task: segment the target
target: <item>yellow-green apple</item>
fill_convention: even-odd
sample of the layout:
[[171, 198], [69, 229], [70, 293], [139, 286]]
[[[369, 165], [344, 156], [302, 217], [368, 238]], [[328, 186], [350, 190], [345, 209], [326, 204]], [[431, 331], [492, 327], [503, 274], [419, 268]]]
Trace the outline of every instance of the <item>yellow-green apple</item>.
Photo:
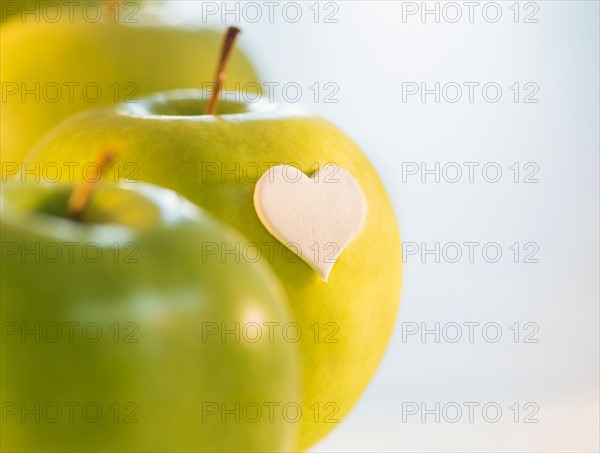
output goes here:
[[264, 334], [259, 338], [256, 330], [270, 323], [287, 324], [291, 321], [283, 290], [268, 266], [207, 252], [216, 247], [234, 248], [246, 239], [171, 191], [142, 183], [100, 183], [75, 221], [69, 208], [73, 184], [23, 184], [14, 181], [1, 185], [1, 303], [2, 335], [0, 361], [2, 412], [1, 451], [120, 452], [199, 452], [287, 451], [294, 446], [297, 427], [282, 416], [282, 406], [297, 404], [300, 374], [297, 345]]
[[[55, 20], [57, 8], [63, 8], [65, 0], [60, 1], [52, 0], [0, 0], [0, 26], [9, 21], [41, 20], [42, 15], [48, 15], [45, 17]], [[95, 4], [100, 4], [100, 0], [95, 0]], [[89, 0], [89, 3], [93, 3], [93, 0]]]
[[[0, 161], [20, 163], [27, 151], [45, 132], [72, 114], [87, 109], [121, 102], [135, 103], [142, 94], [156, 91], [190, 87], [212, 82], [215, 63], [219, 49], [220, 33], [210, 29], [168, 26], [134, 15], [135, 10], [124, 10], [126, 6], [138, 2], [124, 2], [121, 13], [116, 22], [112, 11], [108, 20], [93, 22], [81, 18], [82, 3], [74, 2], [78, 5], [76, 20], [70, 21], [67, 12], [59, 22], [27, 20], [12, 20], [1, 27], [0, 77], [2, 85], [2, 98], [0, 122]], [[227, 85], [228, 89], [258, 89], [257, 77], [252, 67], [240, 51], [232, 58]]]
[[[202, 115], [208, 95], [200, 90], [178, 90], [145, 97], [140, 103], [83, 112], [62, 123], [37, 145], [17, 177], [26, 179], [52, 165], [77, 165], [74, 175], [64, 170], [62, 177], [81, 177], [80, 171], [88, 160], [101, 149], [110, 147], [119, 151], [123, 160], [137, 163], [134, 177], [178, 191], [224, 221], [239, 229], [260, 251], [260, 258], [271, 265], [285, 286], [294, 319], [303, 334], [299, 342], [303, 367], [303, 417], [300, 423], [299, 449], [307, 448], [323, 437], [350, 411], [376, 370], [391, 334], [399, 301], [401, 281], [401, 245], [394, 212], [383, 185], [367, 158], [348, 137], [328, 121], [294, 109], [280, 108], [265, 101], [253, 103], [236, 102], [229, 96], [229, 102], [221, 103], [216, 115]], [[364, 194], [367, 212], [364, 226], [340, 256], [326, 282], [304, 262], [272, 237], [257, 216], [253, 202], [256, 182], [267, 169], [278, 164], [292, 164], [309, 174], [329, 163], [344, 169], [354, 177]], [[248, 253], [248, 260], [255, 260], [255, 254]]]

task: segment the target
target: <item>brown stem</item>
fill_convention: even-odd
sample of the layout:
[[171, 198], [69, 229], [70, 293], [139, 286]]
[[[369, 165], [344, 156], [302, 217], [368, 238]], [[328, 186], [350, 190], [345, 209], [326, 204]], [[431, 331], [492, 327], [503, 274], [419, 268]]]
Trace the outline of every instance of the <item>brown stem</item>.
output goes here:
[[223, 41], [218, 62], [217, 69], [214, 80], [214, 91], [208, 101], [204, 113], [212, 115], [216, 114], [217, 109], [220, 99], [220, 94], [221, 86], [224, 82], [226, 77], [227, 68], [234, 46], [237, 35], [242, 31], [238, 28], [233, 26], [228, 28]]
[[[120, 0], [101, 0], [102, 12], [102, 18], [104, 23], [118, 23], [120, 18]], [[116, 14], [112, 7], [116, 8]]]
[[98, 165], [100, 173], [99, 178], [95, 181], [88, 181], [81, 183], [75, 187], [70, 196], [68, 202], [68, 207], [69, 217], [73, 220], [77, 221], [80, 220], [82, 214], [88, 203], [96, 183], [100, 178], [101, 172], [105, 170], [114, 157], [113, 150], [108, 149], [101, 153], [99, 158]]

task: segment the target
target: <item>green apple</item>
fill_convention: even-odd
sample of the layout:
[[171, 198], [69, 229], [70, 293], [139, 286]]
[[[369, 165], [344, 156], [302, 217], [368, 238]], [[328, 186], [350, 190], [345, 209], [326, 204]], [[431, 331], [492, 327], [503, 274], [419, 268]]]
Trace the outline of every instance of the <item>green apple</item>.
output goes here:
[[[135, 162], [137, 171], [132, 177], [176, 190], [241, 231], [254, 246], [260, 247], [262, 260], [270, 264], [285, 286], [295, 322], [301, 327], [303, 335], [299, 341], [303, 366], [304, 394], [304, 416], [300, 423], [299, 449], [308, 448], [330, 431], [348, 413], [363, 391], [376, 370], [392, 331], [399, 302], [401, 282], [401, 244], [393, 209], [382, 184], [367, 158], [345, 134], [325, 120], [294, 109], [281, 108], [265, 102], [248, 103], [236, 102], [231, 97], [219, 106], [218, 115], [202, 115], [207, 94], [197, 90], [178, 90], [146, 97], [141, 103], [84, 112], [64, 122], [43, 139], [34, 149], [18, 177], [27, 179], [51, 166], [78, 165], [80, 169], [100, 150], [106, 147], [118, 150], [123, 161]], [[309, 174], [331, 162], [342, 167], [355, 177], [366, 198], [367, 214], [364, 227], [343, 252], [325, 283], [303, 260], [293, 258], [281, 243], [277, 243], [258, 218], [253, 203], [253, 194], [257, 179], [272, 165], [293, 163]], [[82, 176], [63, 171], [62, 178]]]
[[[297, 345], [283, 341], [270, 341], [266, 335], [258, 339], [255, 331], [238, 332], [249, 323], [290, 323], [290, 316], [282, 288], [266, 265], [204, 253], [206, 245], [223, 244], [230, 248], [245, 239], [171, 191], [146, 184], [100, 184], [77, 222], [69, 218], [66, 206], [73, 184], [24, 184], [12, 182], [2, 185], [1, 200], [2, 263], [1, 268], [1, 299], [2, 338], [0, 360], [2, 411], [1, 451], [109, 451], [256, 452], [289, 451], [295, 440], [297, 427], [281, 416], [281, 407], [298, 401], [300, 371]], [[268, 405], [274, 408], [272, 420], [268, 417]]]
[[[65, 0], [60, 1], [52, 0], [0, 0], [0, 24], [2, 25], [8, 21], [20, 21], [39, 18], [41, 19], [41, 14], [44, 12], [48, 12], [50, 18], [56, 17], [52, 14], [56, 11], [57, 4], [62, 7]], [[49, 8], [54, 11], [49, 12], [44, 10], [44, 8]], [[100, 0], [96, 0], [96, 3], [100, 3]]]
[[[19, 163], [30, 148], [44, 133], [67, 117], [82, 110], [120, 102], [135, 103], [142, 94], [156, 91], [201, 86], [212, 82], [222, 34], [215, 30], [169, 26], [157, 24], [141, 15], [128, 18], [135, 11], [123, 10], [117, 24], [114, 19], [94, 23], [83, 20], [79, 17], [70, 24], [67, 14], [57, 23], [14, 20], [6, 23], [1, 30], [0, 78], [2, 83], [2, 98], [0, 124], [0, 139], [1, 161]], [[233, 56], [228, 73], [227, 89], [258, 89], [257, 77], [252, 67], [240, 51]], [[129, 21], [139, 20], [138, 24], [128, 24]], [[124, 7], [137, 2], [124, 2]]]

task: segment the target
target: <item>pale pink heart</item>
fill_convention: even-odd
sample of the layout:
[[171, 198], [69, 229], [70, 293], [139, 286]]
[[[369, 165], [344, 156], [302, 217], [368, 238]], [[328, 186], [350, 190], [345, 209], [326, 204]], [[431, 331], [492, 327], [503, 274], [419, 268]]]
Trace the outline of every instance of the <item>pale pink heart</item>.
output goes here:
[[326, 281], [334, 265], [342, 252], [361, 229], [365, 221], [367, 205], [363, 192], [354, 177], [348, 171], [329, 163], [309, 177], [295, 167], [287, 165], [272, 166], [257, 182], [254, 194], [254, 205], [259, 218], [268, 231], [276, 238], [305, 261]]

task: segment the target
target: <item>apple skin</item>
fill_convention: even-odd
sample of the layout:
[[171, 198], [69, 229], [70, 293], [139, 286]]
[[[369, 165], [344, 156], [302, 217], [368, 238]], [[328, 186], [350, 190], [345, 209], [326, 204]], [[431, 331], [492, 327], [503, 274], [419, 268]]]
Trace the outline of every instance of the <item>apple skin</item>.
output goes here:
[[[0, 76], [3, 86], [3, 98], [0, 110], [0, 146], [2, 162], [20, 162], [31, 147], [43, 134], [66, 118], [80, 111], [105, 105], [138, 100], [143, 93], [189, 87], [212, 83], [222, 38], [222, 32], [203, 28], [187, 28], [162, 25], [140, 15], [140, 24], [134, 26], [120, 23], [106, 22], [93, 23], [77, 20], [70, 24], [66, 18], [57, 23], [8, 21], [1, 29]], [[236, 89], [236, 82], [242, 87], [257, 83], [258, 78], [250, 64], [241, 51], [235, 51], [228, 69], [227, 89]], [[39, 103], [31, 93], [22, 101], [23, 83], [28, 90], [36, 90], [35, 83], [39, 83]], [[64, 83], [80, 83], [70, 87]]]
[[[212, 335], [203, 340], [203, 322], [225, 322], [229, 328], [248, 319], [285, 323], [291, 320], [282, 288], [267, 266], [209, 256], [203, 261], [201, 252], [204, 241], [232, 244], [245, 239], [171, 191], [143, 184], [103, 184], [97, 188], [80, 224], [62, 217], [72, 185], [7, 183], [2, 186], [2, 233], [1, 312], [3, 331], [0, 360], [3, 413], [1, 451], [132, 451], [241, 452], [288, 451], [294, 444], [297, 427], [277, 415], [271, 424], [264, 413], [256, 424], [229, 417], [224, 424], [219, 415], [202, 417], [203, 403], [226, 403], [229, 410], [239, 404], [270, 402], [285, 403], [298, 401], [299, 375], [298, 345], [283, 341], [269, 342], [264, 335], [258, 342], [225, 342]], [[12, 243], [33, 250], [35, 245], [62, 244], [67, 241], [85, 244], [95, 243], [103, 251], [98, 263], [76, 252], [55, 262], [54, 253], [25, 256], [13, 253]], [[8, 403], [26, 403], [29, 410], [39, 404], [56, 403], [64, 410], [57, 424], [47, 421], [57, 417], [52, 409], [36, 424], [32, 414], [21, 424], [21, 413], [6, 415]], [[36, 342], [31, 333], [22, 341], [23, 328], [13, 335], [6, 326], [14, 322], [31, 330], [39, 322], [38, 331], [55, 322], [63, 328], [59, 342], [50, 342], [56, 331], [51, 329]], [[103, 414], [97, 423], [84, 421], [81, 407], [90, 402], [100, 405]], [[81, 326], [97, 322], [103, 337], [97, 342], [84, 341]], [[71, 424], [65, 402], [79, 403]], [[65, 322], [79, 323], [70, 342]], [[126, 262], [131, 255], [130, 243], [137, 244], [136, 262]], [[110, 326], [119, 323], [119, 341]], [[115, 243], [119, 244], [121, 259], [115, 260]], [[116, 423], [115, 416], [114, 402], [121, 411]], [[126, 415], [139, 422], [123, 423]], [[92, 329], [89, 339], [99, 331]]]
[[[0, 26], [2, 26], [9, 21], [21, 21], [21, 11], [33, 11], [37, 9], [42, 8], [49, 3], [56, 3], [56, 0], [0, 0]], [[27, 17], [32, 18], [35, 16], [26, 16]], [[96, 3], [98, 3], [102, 0], [97, 0]], [[62, 0], [57, 3], [62, 4]]]
[[[400, 237], [392, 206], [381, 182], [367, 158], [349, 138], [329, 122], [299, 111], [282, 109], [259, 102], [252, 104], [226, 102], [219, 105], [219, 116], [190, 114], [202, 111], [206, 95], [198, 90], [182, 90], [147, 97], [141, 104], [83, 112], [66, 121], [43, 139], [34, 149], [26, 164], [30, 170], [36, 164], [72, 162], [87, 163], [102, 149], [109, 147], [117, 152], [122, 166], [133, 161], [140, 167], [134, 177], [178, 191], [220, 219], [232, 225], [262, 249], [262, 259], [271, 265], [285, 287], [295, 320], [302, 327], [303, 337], [299, 342], [303, 367], [305, 417], [300, 421], [300, 440], [296, 448], [304, 451], [326, 435], [351, 409], [376, 371], [392, 332], [400, 297], [402, 264]], [[253, 198], [255, 183], [268, 166], [295, 162], [307, 175], [330, 161], [341, 166], [355, 177], [367, 200], [367, 214], [364, 227], [342, 253], [326, 284], [303, 260], [291, 260], [280, 243], [278, 248], [269, 244], [276, 242], [261, 223], [254, 209]], [[237, 165], [248, 172], [235, 181], [235, 175], [208, 175], [207, 166], [225, 164], [230, 171]], [[317, 423], [313, 418], [315, 402], [321, 410]], [[320, 329], [318, 342], [314, 333], [315, 322]], [[256, 175], [255, 163], [264, 170]]]

